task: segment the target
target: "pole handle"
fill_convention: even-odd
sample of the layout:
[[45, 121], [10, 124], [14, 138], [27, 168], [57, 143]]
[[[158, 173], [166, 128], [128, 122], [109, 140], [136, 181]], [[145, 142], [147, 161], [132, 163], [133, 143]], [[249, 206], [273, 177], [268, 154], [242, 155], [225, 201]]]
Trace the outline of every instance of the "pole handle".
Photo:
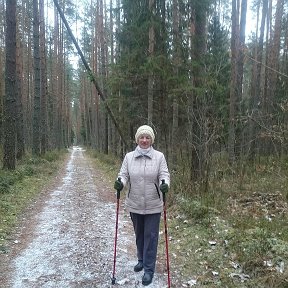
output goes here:
[[[117, 190], [117, 199], [120, 199], [120, 190]], [[118, 177], [118, 181], [122, 182], [121, 181], [121, 177]]]
[[[163, 193], [162, 191], [163, 199], [164, 204], [166, 200], [166, 193]], [[162, 179], [161, 182], [163, 184], [165, 184], [165, 179]]]

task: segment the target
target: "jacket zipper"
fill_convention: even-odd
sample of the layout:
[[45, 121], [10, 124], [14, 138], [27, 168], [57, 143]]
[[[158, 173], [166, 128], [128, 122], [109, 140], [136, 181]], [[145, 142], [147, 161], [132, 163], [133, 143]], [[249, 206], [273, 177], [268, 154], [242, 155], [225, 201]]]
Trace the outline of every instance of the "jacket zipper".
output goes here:
[[144, 211], [146, 215], [146, 182], [145, 184], [146, 180], [145, 182], [146, 176], [146, 157], [144, 156], [143, 155], [144, 159]]

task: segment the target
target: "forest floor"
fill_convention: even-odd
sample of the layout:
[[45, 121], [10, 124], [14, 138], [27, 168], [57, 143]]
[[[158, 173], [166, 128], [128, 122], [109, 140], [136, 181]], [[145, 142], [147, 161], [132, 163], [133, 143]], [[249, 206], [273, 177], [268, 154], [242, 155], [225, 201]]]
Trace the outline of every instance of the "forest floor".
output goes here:
[[[11, 288], [57, 287], [64, 288], [93, 287], [97, 288], [114, 287], [142, 287], [141, 280], [143, 272], [135, 273], [132, 268], [136, 263], [135, 239], [131, 222], [124, 205], [124, 193], [121, 194], [119, 219], [116, 270], [116, 285], [112, 285], [116, 208], [116, 196], [113, 187], [113, 180], [120, 163], [111, 163], [106, 167], [103, 162], [91, 157], [90, 153], [78, 147], [73, 147], [54, 180], [47, 185], [21, 216], [16, 227], [0, 257], [0, 288]], [[288, 203], [279, 191], [287, 187], [286, 177], [269, 177], [258, 171], [255, 183], [250, 180], [240, 190], [236, 188], [236, 183], [223, 179], [222, 189], [216, 190], [201, 202], [194, 196], [188, 199], [169, 190], [168, 200], [171, 204], [168, 209], [168, 229], [171, 287], [248, 288], [288, 288]], [[165, 236], [162, 218], [161, 224], [156, 273], [150, 288], [163, 288], [168, 287], [166, 263]], [[207, 200], [215, 202], [213, 207], [207, 204]]]
[[[135, 273], [132, 267], [138, 262], [135, 255], [134, 234], [130, 220], [126, 213], [121, 198], [119, 220], [116, 270], [116, 285], [112, 285], [111, 279], [113, 269], [114, 243], [116, 212], [116, 198], [112, 183], [108, 181], [103, 172], [95, 167], [89, 158], [81, 148], [74, 147], [67, 162], [49, 187], [45, 188], [35, 202], [25, 212], [9, 242], [8, 253], [0, 254], [0, 287], [62, 287], [113, 287], [117, 286], [124, 287], [142, 287], [141, 280], [143, 272]], [[159, 259], [153, 282], [149, 287], [167, 287], [167, 276], [164, 272], [165, 268], [165, 259]]]

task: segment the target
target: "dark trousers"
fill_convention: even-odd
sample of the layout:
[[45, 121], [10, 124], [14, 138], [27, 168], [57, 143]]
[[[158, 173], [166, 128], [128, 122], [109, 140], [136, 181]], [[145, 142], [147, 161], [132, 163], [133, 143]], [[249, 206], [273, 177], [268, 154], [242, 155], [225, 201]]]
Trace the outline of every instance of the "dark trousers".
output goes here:
[[132, 220], [136, 238], [137, 253], [138, 261], [143, 263], [144, 268], [144, 272], [152, 273], [153, 274], [155, 270], [156, 259], [157, 255], [157, 251], [159, 232], [159, 228], [161, 213], [153, 214], [149, 214], [143, 215], [134, 213], [130, 213], [131, 218]]

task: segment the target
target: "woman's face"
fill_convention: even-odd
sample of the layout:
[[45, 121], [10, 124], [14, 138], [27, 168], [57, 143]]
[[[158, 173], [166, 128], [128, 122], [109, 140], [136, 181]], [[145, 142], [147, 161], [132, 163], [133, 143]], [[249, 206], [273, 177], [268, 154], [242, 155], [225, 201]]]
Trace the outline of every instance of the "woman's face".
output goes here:
[[152, 142], [152, 140], [150, 136], [146, 134], [144, 134], [140, 136], [138, 142], [138, 146], [139, 144], [140, 148], [145, 149], [149, 148], [151, 146]]

